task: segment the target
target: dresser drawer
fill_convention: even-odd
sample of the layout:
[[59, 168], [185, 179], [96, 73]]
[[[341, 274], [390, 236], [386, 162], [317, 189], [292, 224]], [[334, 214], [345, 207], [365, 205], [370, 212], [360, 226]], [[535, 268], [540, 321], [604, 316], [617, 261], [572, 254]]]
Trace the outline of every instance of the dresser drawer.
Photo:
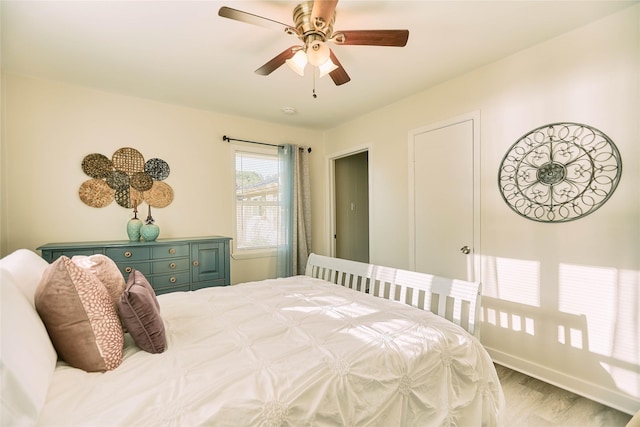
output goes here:
[[175, 245], [166, 245], [154, 247], [151, 248], [152, 258], [155, 259], [165, 258], [182, 257], [189, 257], [190, 248], [188, 244], [177, 244]]
[[188, 270], [190, 265], [189, 258], [178, 258], [174, 259], [169, 259], [163, 260], [153, 261], [152, 266], [152, 270], [153, 274], [167, 273], [183, 271]]
[[186, 285], [188, 290], [190, 285], [189, 281], [190, 279], [188, 270], [181, 272], [177, 272], [173, 274], [166, 274], [154, 275], [148, 278], [154, 289], [160, 289], [172, 287], [177, 287], [181, 286]]
[[70, 258], [77, 255], [90, 256], [95, 254], [99, 254], [103, 253], [102, 248], [90, 248], [86, 249], [76, 249], [54, 250], [52, 251], [44, 258], [51, 262], [64, 255]]
[[128, 279], [129, 275], [133, 269], [140, 271], [144, 276], [149, 275], [153, 273], [152, 267], [152, 263], [147, 261], [148, 262], [120, 262], [116, 263], [119, 269], [123, 275], [126, 281]]
[[189, 291], [190, 289], [189, 285], [187, 283], [186, 285], [176, 286], [164, 288], [155, 288], [154, 286], [154, 292], [158, 295], [181, 291]]
[[123, 261], [149, 260], [150, 256], [150, 247], [127, 247], [125, 248], [106, 248], [105, 256], [106, 255], [117, 263]]

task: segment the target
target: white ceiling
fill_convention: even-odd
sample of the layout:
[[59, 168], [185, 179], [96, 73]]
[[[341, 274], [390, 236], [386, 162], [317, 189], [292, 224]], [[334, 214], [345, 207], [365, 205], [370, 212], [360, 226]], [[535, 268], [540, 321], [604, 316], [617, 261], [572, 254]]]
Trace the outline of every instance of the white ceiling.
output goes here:
[[[635, 4], [639, 0], [559, 1], [384, 1], [342, 0], [338, 3], [335, 30], [388, 29], [410, 29], [407, 47], [333, 46], [334, 52], [351, 78], [349, 83], [336, 87], [328, 76], [316, 81], [317, 98], [312, 98], [313, 78], [308, 68], [305, 77], [300, 77], [284, 65], [267, 77], [256, 75], [254, 70], [288, 47], [297, 44], [295, 38], [273, 30], [219, 17], [217, 13], [221, 6], [227, 6], [293, 25], [291, 14], [297, 1], [25, 1], [1, 0], [2, 66], [4, 71], [65, 82], [187, 106], [296, 126], [326, 129], [486, 64]], [[293, 115], [283, 114], [282, 107], [294, 107], [298, 112]]]

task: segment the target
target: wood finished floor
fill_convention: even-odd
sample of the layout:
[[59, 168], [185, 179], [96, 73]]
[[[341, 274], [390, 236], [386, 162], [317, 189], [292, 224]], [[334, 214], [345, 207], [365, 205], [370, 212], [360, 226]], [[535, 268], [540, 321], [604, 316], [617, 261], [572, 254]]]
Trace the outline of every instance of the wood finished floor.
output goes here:
[[507, 410], [505, 420], [505, 426], [510, 427], [624, 427], [632, 417], [629, 415], [525, 375], [497, 364], [496, 369], [502, 385], [505, 396]]

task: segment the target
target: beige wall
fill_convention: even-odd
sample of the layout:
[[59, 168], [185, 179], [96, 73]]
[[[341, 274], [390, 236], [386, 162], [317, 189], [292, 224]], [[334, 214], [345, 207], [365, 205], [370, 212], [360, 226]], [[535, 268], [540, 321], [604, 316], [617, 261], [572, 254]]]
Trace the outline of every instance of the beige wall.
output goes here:
[[[496, 318], [485, 321], [481, 338], [496, 360], [632, 413], [640, 409], [640, 194], [637, 189], [640, 180], [640, 5], [529, 49], [323, 133], [277, 125], [16, 76], [3, 76], [3, 106], [0, 241], [2, 255], [21, 247], [34, 248], [45, 242], [126, 238], [125, 225], [132, 213], [114, 204], [102, 209], [89, 208], [78, 199], [77, 188], [86, 178], [79, 165], [86, 154], [97, 152], [108, 155], [120, 147], [131, 146], [148, 156], [164, 158], [172, 168], [168, 182], [176, 193], [172, 206], [153, 212], [164, 237], [232, 234], [233, 165], [228, 144], [221, 141], [222, 135], [269, 142], [295, 142], [312, 146], [313, 214], [313, 251], [327, 254], [329, 241], [327, 221], [328, 191], [327, 158], [356, 148], [369, 147], [370, 185], [370, 261], [397, 267], [408, 267], [408, 215], [407, 138], [410, 130], [477, 110], [481, 111], [481, 170], [482, 250], [484, 301]], [[535, 127], [557, 121], [574, 121], [589, 124], [607, 133], [619, 147], [624, 163], [622, 180], [615, 194], [600, 210], [580, 220], [564, 224], [539, 224], [514, 214], [502, 200], [496, 186], [498, 166], [505, 152], [518, 137]], [[232, 261], [233, 283], [273, 276], [275, 269], [272, 259]], [[576, 333], [587, 339], [561, 345], [557, 327], [569, 321]], [[524, 331], [508, 323], [520, 317], [528, 322]]]
[[[233, 236], [234, 161], [230, 144], [222, 140], [223, 135], [241, 139], [278, 143], [288, 142], [312, 146], [312, 170], [322, 172], [321, 132], [272, 124], [57, 83], [10, 75], [3, 78], [2, 201], [2, 256], [21, 247], [33, 249], [44, 243], [55, 242], [127, 239], [125, 227], [133, 212], [114, 203], [101, 209], [86, 206], [78, 197], [78, 188], [88, 177], [81, 168], [81, 162], [87, 154], [100, 153], [110, 157], [120, 147], [132, 147], [141, 152], [146, 159], [157, 157], [167, 161], [172, 172], [165, 181], [174, 189], [174, 200], [167, 208], [153, 210], [152, 214], [161, 230], [160, 238], [211, 235]], [[275, 262], [273, 258], [232, 260], [232, 279], [233, 283], [275, 276]], [[315, 181], [316, 205], [321, 203], [322, 179], [318, 177]], [[146, 204], [139, 216], [146, 217]]]
[[[601, 21], [549, 41], [340, 126], [325, 134], [327, 156], [365, 145], [370, 146], [371, 202], [371, 262], [408, 268], [408, 197], [407, 184], [408, 132], [413, 129], [479, 110], [481, 118], [481, 231], [484, 301], [487, 316], [481, 338], [496, 360], [590, 396], [632, 413], [640, 409], [640, 218], [640, 24], [640, 6], [636, 6]], [[567, 120], [588, 124], [606, 133], [616, 144], [623, 158], [623, 175], [617, 190], [604, 206], [586, 218], [563, 224], [541, 224], [518, 216], [503, 202], [497, 187], [498, 166], [507, 150], [522, 135], [540, 125]], [[563, 327], [575, 337], [569, 343], [561, 344], [559, 334]], [[519, 331], [521, 318], [527, 329]]]

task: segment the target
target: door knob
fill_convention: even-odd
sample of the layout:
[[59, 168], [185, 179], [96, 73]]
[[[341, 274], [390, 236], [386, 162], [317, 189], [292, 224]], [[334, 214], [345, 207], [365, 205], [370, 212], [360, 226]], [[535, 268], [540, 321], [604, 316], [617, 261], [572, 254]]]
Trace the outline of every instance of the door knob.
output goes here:
[[460, 248], [460, 252], [466, 255], [470, 253], [471, 252], [471, 248], [470, 250], [469, 246], [466, 245]]

